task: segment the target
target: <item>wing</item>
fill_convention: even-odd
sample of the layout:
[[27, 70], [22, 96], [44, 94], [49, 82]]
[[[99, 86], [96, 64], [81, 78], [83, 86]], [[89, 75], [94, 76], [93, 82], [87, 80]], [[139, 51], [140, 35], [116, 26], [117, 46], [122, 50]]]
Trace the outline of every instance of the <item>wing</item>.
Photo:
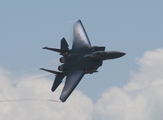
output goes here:
[[68, 74], [67, 75], [67, 76], [64, 88], [63, 88], [60, 98], [60, 100], [63, 102], [67, 101], [66, 100], [78, 84], [82, 78], [84, 76], [85, 72], [84, 70], [78, 70], [76, 71], [72, 71]]
[[90, 42], [87, 34], [81, 21], [82, 20], [78, 20], [74, 25], [73, 36], [74, 37], [73, 40], [72, 50], [74, 50], [87, 47], [91, 46], [91, 43]]

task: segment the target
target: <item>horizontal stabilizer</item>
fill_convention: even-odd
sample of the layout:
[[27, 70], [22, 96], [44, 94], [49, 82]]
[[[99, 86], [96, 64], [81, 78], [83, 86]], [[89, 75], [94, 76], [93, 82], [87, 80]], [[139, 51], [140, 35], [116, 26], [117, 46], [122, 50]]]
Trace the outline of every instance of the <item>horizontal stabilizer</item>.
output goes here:
[[44, 47], [42, 48], [45, 49], [53, 51], [62, 53], [63, 52], [70, 52], [70, 50], [66, 50], [54, 48]]
[[66, 49], [68, 50], [64, 49], [59, 49], [55, 48], [43, 47], [43, 49], [45, 49], [53, 51], [58, 52], [62, 55], [67, 55], [72, 51], [70, 50]]
[[45, 70], [43, 71], [49, 72], [55, 74], [64, 74], [62, 72], [50, 70], [42, 68], [39, 69], [41, 70]]

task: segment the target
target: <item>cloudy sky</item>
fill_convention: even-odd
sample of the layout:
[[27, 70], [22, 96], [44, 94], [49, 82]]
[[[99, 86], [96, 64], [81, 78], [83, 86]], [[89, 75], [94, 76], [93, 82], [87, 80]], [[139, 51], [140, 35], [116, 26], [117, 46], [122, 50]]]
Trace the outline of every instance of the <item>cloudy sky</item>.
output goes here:
[[[150, 0], [137, 1], [125, 0], [126, 1], [118, 0], [110, 1], [106, 0], [102, 2], [73, 0], [71, 2], [63, 1], [43, 1], [39, 0], [31, 1], [12, 1], [1, 0], [0, 3], [0, 86], [0, 119], [9, 120], [54, 120], [71, 120], [75, 119], [88, 120], [115, 120], [119, 119], [126, 120], [159, 120], [163, 119], [162, 113], [163, 109], [163, 49], [163, 1], [159, 0], [154, 1]], [[99, 72], [92, 75], [85, 75], [80, 83], [72, 94], [65, 103], [58, 102], [61, 91], [63, 87], [63, 83], [53, 94], [50, 90], [55, 76], [51, 74], [40, 71], [39, 68], [43, 67], [56, 70], [60, 64], [58, 60], [60, 57], [57, 53], [40, 49], [45, 46], [60, 48], [60, 39], [65, 36], [71, 48], [72, 38], [72, 30], [74, 22], [79, 19], [82, 20], [92, 45], [106, 46], [106, 50], [116, 50], [126, 52], [126, 55], [120, 59], [105, 61]]]

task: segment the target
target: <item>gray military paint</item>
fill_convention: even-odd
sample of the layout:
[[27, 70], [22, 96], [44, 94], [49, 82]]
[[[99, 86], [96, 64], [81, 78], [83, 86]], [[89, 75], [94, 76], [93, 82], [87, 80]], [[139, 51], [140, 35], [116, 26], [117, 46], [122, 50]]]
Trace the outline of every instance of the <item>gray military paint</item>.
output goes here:
[[82, 78], [85, 74], [91, 74], [98, 71], [97, 70], [101, 65], [102, 67], [103, 60], [115, 59], [121, 57], [125, 55], [125, 53], [117, 51], [105, 51], [105, 47], [91, 46], [91, 44], [85, 29], [80, 19], [74, 24], [73, 31], [73, 42], [72, 49], [69, 49], [66, 41], [65, 38], [62, 38], [61, 43], [61, 47], [60, 49], [44, 47], [43, 49], [51, 50], [57, 52], [59, 52], [63, 57], [60, 58], [60, 62], [63, 64], [58, 67], [58, 70], [60, 71], [55, 71], [42, 68], [40, 69], [57, 75], [52, 86], [52, 89], [50, 89], [54, 92], [58, 86], [59, 86], [62, 81], [62, 80], [66, 75], [66, 79], [64, 87], [61, 94], [60, 99], [64, 103], [76, 87]]

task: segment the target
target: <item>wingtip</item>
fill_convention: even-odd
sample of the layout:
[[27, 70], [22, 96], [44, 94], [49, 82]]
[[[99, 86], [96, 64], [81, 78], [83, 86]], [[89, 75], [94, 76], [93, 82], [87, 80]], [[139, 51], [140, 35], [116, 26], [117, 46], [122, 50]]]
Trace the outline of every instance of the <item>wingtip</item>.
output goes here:
[[60, 101], [63, 103], [67, 100], [60, 98]]
[[44, 70], [44, 68], [40, 68], [40, 70]]
[[52, 87], [51, 90], [53, 93], [55, 91]]
[[78, 19], [79, 22], [81, 22], [81, 19]]
[[47, 49], [49, 47], [44, 47], [41, 49]]

